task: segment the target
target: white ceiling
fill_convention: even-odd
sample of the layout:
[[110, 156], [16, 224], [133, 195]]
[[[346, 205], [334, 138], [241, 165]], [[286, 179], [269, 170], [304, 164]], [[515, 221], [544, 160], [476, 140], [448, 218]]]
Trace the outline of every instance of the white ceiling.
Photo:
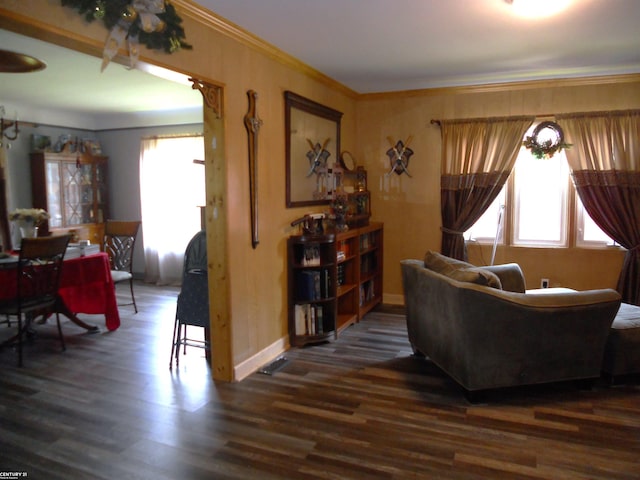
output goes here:
[[112, 63], [101, 73], [101, 59], [0, 29], [0, 48], [31, 55], [45, 62], [47, 66], [44, 70], [31, 73], [0, 73], [0, 105], [5, 105], [6, 114], [11, 117], [16, 110], [22, 119], [38, 123], [74, 127], [83, 127], [90, 130], [114, 128], [128, 128], [141, 125], [194, 123], [202, 121], [202, 96], [180, 75], [174, 75], [174, 82], [135, 69], [130, 70], [121, 65]]
[[[636, 0], [551, 0], [555, 4], [566, 1], [570, 4], [557, 16], [533, 20], [518, 17], [506, 0], [197, 0], [200, 4], [359, 93], [378, 92], [531, 80], [631, 73], [640, 73], [640, 1]], [[47, 108], [95, 116], [97, 111], [107, 120], [96, 121], [95, 129], [116, 125], [123, 126], [120, 114], [143, 118], [159, 108], [176, 123], [184, 123], [200, 115], [201, 95], [187, 84], [168, 82], [148, 74], [113, 63], [100, 74], [101, 60], [0, 29], [0, 47], [33, 55], [48, 63], [44, 71], [28, 74], [0, 74], [0, 105], [29, 104], [44, 117]], [[194, 49], [204, 51], [207, 47], [194, 44]]]

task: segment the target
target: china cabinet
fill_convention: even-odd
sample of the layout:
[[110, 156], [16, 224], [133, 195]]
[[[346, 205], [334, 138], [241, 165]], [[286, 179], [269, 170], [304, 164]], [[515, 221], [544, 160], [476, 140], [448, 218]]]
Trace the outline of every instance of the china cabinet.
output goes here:
[[78, 238], [89, 240], [93, 243], [101, 243], [105, 221], [108, 217], [108, 156], [93, 155], [88, 152], [73, 152], [69, 143], [60, 153], [38, 152], [31, 154], [32, 195], [33, 207], [45, 209], [50, 215], [47, 225], [41, 226], [44, 234], [55, 230], [69, 231], [77, 234]]

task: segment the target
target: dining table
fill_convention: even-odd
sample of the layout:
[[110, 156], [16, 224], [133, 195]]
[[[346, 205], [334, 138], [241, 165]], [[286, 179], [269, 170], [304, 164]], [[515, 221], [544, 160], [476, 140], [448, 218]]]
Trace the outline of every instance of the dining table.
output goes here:
[[[92, 333], [100, 332], [99, 326], [91, 325], [79, 318], [77, 314], [104, 314], [106, 330], [113, 331], [120, 327], [120, 319], [117, 304], [114, 284], [111, 276], [109, 257], [105, 252], [64, 260], [61, 272], [56, 310], [68, 318], [74, 323]], [[17, 294], [17, 280], [16, 269], [18, 262], [18, 255], [11, 255], [0, 260], [0, 300], [14, 298]]]

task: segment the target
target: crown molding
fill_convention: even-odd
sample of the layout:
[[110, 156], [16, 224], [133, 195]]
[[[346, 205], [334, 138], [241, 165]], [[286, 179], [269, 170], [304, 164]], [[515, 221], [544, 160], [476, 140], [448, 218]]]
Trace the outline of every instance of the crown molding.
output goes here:
[[624, 84], [640, 82], [640, 74], [631, 74], [555, 79], [535, 80], [516, 82], [463, 86], [442, 87], [427, 89], [410, 90], [390, 92], [370, 93], [362, 94], [357, 98], [366, 100], [377, 99], [390, 99], [400, 97], [404, 98], [412, 97], [471, 94], [482, 93], [510, 92], [531, 89], [539, 89], [565, 87], [575, 87], [595, 85], [618, 84]]

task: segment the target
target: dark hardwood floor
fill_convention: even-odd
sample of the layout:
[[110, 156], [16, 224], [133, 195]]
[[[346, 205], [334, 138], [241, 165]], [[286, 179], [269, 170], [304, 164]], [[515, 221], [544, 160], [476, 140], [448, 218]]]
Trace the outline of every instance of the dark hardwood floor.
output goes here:
[[[38, 326], [36, 340], [25, 347], [25, 367], [17, 368], [14, 350], [0, 350], [0, 477], [8, 478], [4, 472], [26, 472], [29, 479], [172, 479], [600, 479], [640, 479], [640, 388], [636, 380], [609, 388], [604, 381], [589, 390], [566, 384], [494, 392], [478, 404], [470, 404], [457, 386], [429, 361], [411, 356], [402, 315], [375, 311], [332, 343], [288, 351], [286, 364], [273, 375], [254, 374], [238, 384], [213, 383], [201, 349], [191, 349], [172, 372], [168, 367], [177, 289], [137, 285], [135, 290], [140, 312], [134, 316], [132, 306], [121, 307], [122, 328], [106, 333], [102, 317], [83, 315], [83, 319], [101, 325], [103, 332], [91, 336], [66, 320], [63, 325], [68, 351], [61, 352], [53, 320]], [[0, 324], [2, 336], [10, 330]]]

